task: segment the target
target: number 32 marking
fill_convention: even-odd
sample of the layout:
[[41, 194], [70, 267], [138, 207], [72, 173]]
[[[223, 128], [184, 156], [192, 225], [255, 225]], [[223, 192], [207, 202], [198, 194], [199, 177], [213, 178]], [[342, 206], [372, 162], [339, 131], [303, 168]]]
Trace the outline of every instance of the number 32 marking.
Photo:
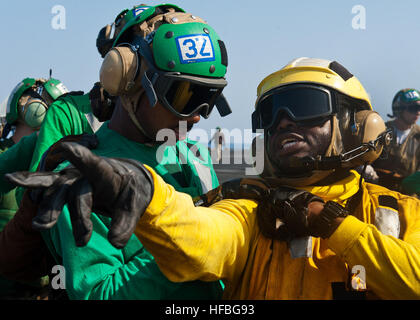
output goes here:
[[[192, 54], [188, 53], [184, 54], [189, 58], [193, 58], [196, 57], [198, 53], [197, 51], [196, 44], [199, 42], [194, 41], [191, 39], [187, 39], [182, 43], [184, 47], [185, 46], [188, 44], [192, 44], [191, 45], [188, 49], [193, 51], [193, 53]], [[209, 52], [204, 52], [206, 45], [207, 39], [205, 38], [204, 37], [200, 51], [200, 55], [204, 57], [205, 56], [210, 56], [211, 53]]]
[[213, 47], [211, 41], [207, 35], [191, 35], [177, 38], [178, 51], [179, 51], [181, 63], [187, 63], [214, 60], [214, 56]]

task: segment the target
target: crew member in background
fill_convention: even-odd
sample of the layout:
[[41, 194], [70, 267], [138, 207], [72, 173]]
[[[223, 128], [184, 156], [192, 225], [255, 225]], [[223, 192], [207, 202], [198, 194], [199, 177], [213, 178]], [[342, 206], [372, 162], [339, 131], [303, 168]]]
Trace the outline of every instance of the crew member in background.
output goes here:
[[216, 150], [217, 158], [216, 164], [217, 163], [219, 163], [222, 156], [222, 151], [225, 144], [225, 137], [222, 131], [221, 127], [217, 126], [219, 127], [216, 127], [216, 131], [213, 136], [209, 142], [209, 146], [211, 146], [211, 142], [214, 141], [214, 145]]
[[[45, 79], [25, 78], [17, 85], [11, 93], [7, 101], [6, 119], [6, 123], [0, 143], [0, 151], [3, 155], [10, 148], [17, 144], [34, 146], [37, 138], [38, 131], [45, 118], [47, 111], [51, 104], [61, 96], [67, 92], [66, 87], [58, 80], [53, 78]], [[0, 297], [15, 298], [34, 294], [38, 294], [39, 288], [43, 283], [34, 283], [26, 285], [0, 277]], [[18, 210], [18, 205], [15, 195], [16, 188], [12, 185], [7, 192], [0, 193], [0, 232]], [[32, 152], [28, 153], [20, 152], [12, 162], [7, 162], [4, 157], [0, 157], [0, 166], [12, 165], [14, 168], [26, 170], [32, 157]], [[4, 180], [3, 174], [0, 180]]]
[[[98, 81], [89, 92], [77, 91], [68, 92], [62, 84], [56, 83], [53, 78], [46, 87], [49, 91], [54, 90], [63, 90], [64, 94], [60, 95], [49, 107], [47, 113], [41, 108], [33, 115], [35, 103], [26, 113], [26, 118], [37, 126], [35, 133], [29, 125], [21, 121], [12, 107], [6, 118], [15, 126], [7, 125], [3, 134], [12, 136], [13, 131], [18, 130], [11, 139], [2, 139], [1, 143], [6, 146], [13, 145], [6, 151], [4, 147], [0, 157], [0, 193], [3, 203], [8, 203], [10, 210], [3, 209], [0, 215], [0, 232], [16, 211], [23, 195], [25, 188], [17, 188], [4, 179], [5, 174], [17, 171], [36, 171], [44, 153], [56, 142], [64, 137], [68, 137], [67, 141], [79, 141], [83, 139], [82, 143], [93, 148], [94, 144], [88, 136], [86, 139], [75, 136], [83, 134], [91, 134], [98, 130], [102, 122], [109, 120], [112, 115], [116, 100], [106, 92]], [[48, 279], [44, 277], [39, 279], [31, 276], [31, 272], [37, 274], [46, 262], [45, 246], [39, 232], [26, 232], [23, 243], [19, 237], [22, 233], [15, 230], [17, 223], [12, 223], [6, 227], [8, 230], [7, 234], [16, 237], [16, 242], [21, 244], [19, 248], [25, 248], [21, 256], [26, 258], [19, 262], [11, 257], [19, 251], [3, 242], [0, 253], [4, 262], [0, 269], [14, 270], [15, 275], [12, 279], [24, 282], [48, 284]], [[136, 6], [131, 9], [125, 9], [118, 14], [111, 25], [107, 25], [99, 31], [96, 42], [97, 50], [103, 58], [110, 49], [116, 38], [127, 22], [135, 17], [135, 13], [139, 13], [144, 7]], [[28, 85], [34, 81], [33, 79], [25, 79], [23, 84]], [[14, 298], [24, 298], [25, 293], [17, 293]], [[11, 96], [8, 101], [16, 104], [16, 99]], [[26, 133], [33, 133], [23, 137], [22, 130]], [[20, 83], [16, 89], [23, 90]], [[9, 283], [19, 283], [14, 281]]]
[[392, 102], [392, 115], [387, 115], [395, 119], [387, 122], [386, 126], [392, 130], [393, 136], [392, 142], [382, 156], [372, 164], [377, 176], [369, 181], [386, 187], [393, 190], [404, 192], [401, 184], [403, 179], [420, 170], [420, 126], [416, 124], [420, 116], [420, 92], [415, 89], [403, 89], [396, 94]]

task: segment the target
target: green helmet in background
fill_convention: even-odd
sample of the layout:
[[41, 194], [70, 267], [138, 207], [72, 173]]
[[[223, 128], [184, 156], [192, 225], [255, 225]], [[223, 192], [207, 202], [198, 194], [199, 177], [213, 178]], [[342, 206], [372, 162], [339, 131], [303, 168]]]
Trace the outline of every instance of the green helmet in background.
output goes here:
[[48, 108], [52, 103], [62, 95], [68, 92], [67, 88], [63, 84], [62, 82], [54, 78], [46, 79], [25, 78], [12, 91], [7, 101], [6, 118], [7, 123], [11, 125], [15, 123], [19, 118], [32, 128], [37, 129], [39, 128], [43, 121]]
[[417, 89], [408, 88], [407, 89], [403, 89], [397, 92], [393, 99], [392, 104], [392, 110], [393, 114], [387, 116], [392, 117], [397, 117], [399, 113], [405, 110], [409, 110], [412, 108], [416, 110], [420, 109], [420, 93]]

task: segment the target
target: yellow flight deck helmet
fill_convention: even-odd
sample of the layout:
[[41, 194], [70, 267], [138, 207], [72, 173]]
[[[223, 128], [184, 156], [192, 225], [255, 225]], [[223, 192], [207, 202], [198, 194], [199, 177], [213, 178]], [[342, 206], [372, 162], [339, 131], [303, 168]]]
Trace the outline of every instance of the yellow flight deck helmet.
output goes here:
[[278, 71], [271, 74], [261, 81], [257, 89], [257, 94], [258, 98], [265, 94], [269, 90], [282, 86], [295, 83], [313, 83], [322, 85], [336, 90], [348, 96], [365, 101], [372, 110], [372, 108], [369, 96], [358, 79], [354, 76], [338, 62], [321, 59], [307, 58], [303, 57], [294, 60]]
[[318, 125], [324, 122], [328, 118], [332, 119], [332, 138], [326, 153], [315, 158], [310, 157], [296, 159], [291, 156], [288, 166], [303, 168], [299, 174], [287, 172], [275, 167], [270, 159], [270, 153], [265, 142], [265, 163], [264, 176], [279, 177], [283, 178], [284, 182], [293, 185], [308, 185], [313, 184], [326, 177], [339, 168], [352, 168], [372, 162], [377, 159], [383, 150], [383, 146], [389, 143], [390, 135], [381, 117], [373, 110], [369, 96], [358, 79], [338, 62], [321, 59], [307, 58], [303, 57], [293, 60], [280, 70], [269, 75], [261, 81], [257, 89], [257, 99], [255, 105], [255, 110], [252, 116], [253, 130], [262, 129], [266, 130], [265, 141], [275, 127], [279, 112], [285, 112], [294, 121], [301, 125]]

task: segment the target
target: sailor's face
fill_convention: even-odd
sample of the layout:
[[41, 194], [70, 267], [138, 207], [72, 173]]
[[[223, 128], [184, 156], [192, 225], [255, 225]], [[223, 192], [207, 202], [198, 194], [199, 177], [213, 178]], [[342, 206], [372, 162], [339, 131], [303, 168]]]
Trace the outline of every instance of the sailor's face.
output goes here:
[[[140, 123], [149, 136], [156, 138], [159, 131], [163, 129], [170, 129], [175, 135], [176, 140], [184, 140], [188, 131], [192, 129], [193, 125], [199, 122], [201, 118], [199, 114], [195, 114], [190, 117], [185, 119], [177, 116], [171, 112], [160, 103], [159, 102], [153, 107], [151, 107], [147, 98], [144, 94], [142, 100], [138, 109], [136, 115]], [[186, 122], [184, 126], [180, 126], [180, 121], [184, 121]]]
[[268, 139], [268, 146], [271, 159], [279, 164], [291, 157], [295, 157], [302, 158], [308, 156], [314, 157], [318, 155], [325, 155], [326, 152], [331, 140], [332, 132], [331, 122], [329, 118], [327, 119], [319, 125], [310, 126], [312, 124], [304, 125], [305, 126], [299, 125], [283, 113], [279, 115], [275, 129], [271, 129], [271, 133]]
[[416, 109], [418, 110], [409, 110], [411, 111], [406, 110], [402, 111], [400, 115], [404, 122], [410, 125], [413, 125], [419, 120], [420, 116], [420, 108]]

